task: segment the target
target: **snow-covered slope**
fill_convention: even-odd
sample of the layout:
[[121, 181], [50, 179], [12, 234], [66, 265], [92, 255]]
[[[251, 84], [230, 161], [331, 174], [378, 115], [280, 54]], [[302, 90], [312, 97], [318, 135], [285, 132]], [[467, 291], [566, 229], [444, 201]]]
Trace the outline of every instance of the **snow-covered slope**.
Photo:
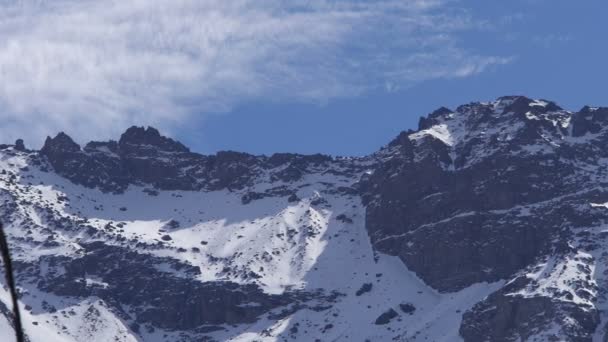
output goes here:
[[[7, 148], [2, 154], [1, 167], [6, 172], [0, 176], [3, 207], [17, 209], [3, 214], [9, 223], [7, 230], [14, 242], [13, 253], [17, 260], [36, 263], [43, 256], [63, 256], [76, 259], [84, 253], [79, 244], [97, 241], [198, 267], [202, 271], [194, 277], [199, 282], [229, 281], [240, 284], [254, 284], [269, 294], [281, 294], [295, 289], [314, 292], [320, 290], [337, 295], [332, 301], [314, 299], [314, 307], [290, 308], [286, 316], [271, 312], [253, 323], [221, 326], [218, 331], [201, 334], [188, 332], [188, 338], [195, 339], [204, 335], [220, 340], [250, 341], [254, 340], [273, 341], [285, 337], [301, 340], [350, 340], [356, 336], [376, 340], [390, 339], [395, 336], [424, 340], [429, 338], [450, 341], [457, 337], [461, 314], [500, 284], [478, 284], [457, 293], [441, 294], [427, 286], [394, 257], [374, 253], [365, 229], [365, 211], [359, 196], [335, 194], [330, 190], [338, 185], [349, 186], [356, 180], [332, 175], [308, 175], [295, 184], [299, 200], [290, 202], [283, 196], [260, 199], [247, 204], [242, 203], [243, 192], [218, 191], [206, 192], [184, 191], [162, 191], [152, 196], [138, 187], [132, 187], [122, 194], [111, 194], [75, 185], [53, 173], [42, 172], [28, 166], [27, 154]], [[127, 328], [131, 322], [113, 313], [111, 305], [96, 297], [72, 298], [43, 293], [32, 285], [22, 285], [27, 333], [33, 341], [42, 341], [43, 336], [60, 341], [110, 340], [129, 341], [141, 338], [147, 341], [162, 341], [183, 335], [149, 326], [136, 333]], [[87, 287], [109, 287], [108, 280], [94, 276], [81, 279]], [[374, 325], [379, 316], [392, 309], [399, 313], [399, 317], [385, 325]], [[407, 315], [399, 305], [416, 310]], [[161, 273], [166, 266], [156, 265]], [[9, 303], [6, 292], [2, 301]]]
[[[41, 151], [26, 150], [22, 144], [0, 145], [0, 216], [5, 223], [15, 263], [26, 332], [31, 341], [459, 341], [551, 340], [602, 341], [608, 321], [605, 266], [608, 252], [605, 242], [608, 218], [604, 143], [608, 116], [605, 109], [587, 107], [573, 114], [548, 101], [505, 96], [493, 102], [464, 105], [454, 111], [443, 108], [421, 120], [420, 130], [405, 132], [375, 155], [362, 158], [338, 158], [281, 154], [268, 157], [226, 152], [213, 156], [198, 155], [153, 129], [131, 128], [116, 142], [94, 142], [82, 148], [64, 134], [49, 139]], [[8, 291], [0, 291], [0, 337], [8, 342], [12, 330]]]

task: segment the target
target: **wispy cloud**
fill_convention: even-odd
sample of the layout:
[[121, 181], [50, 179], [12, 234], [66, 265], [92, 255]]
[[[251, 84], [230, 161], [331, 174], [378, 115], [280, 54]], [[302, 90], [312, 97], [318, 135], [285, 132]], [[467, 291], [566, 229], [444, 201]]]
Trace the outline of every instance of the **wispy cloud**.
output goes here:
[[467, 12], [440, 0], [313, 0], [303, 1], [269, 0], [0, 0], [0, 132], [3, 141], [21, 136], [38, 145], [46, 134], [67, 130], [81, 140], [107, 137], [132, 124], [179, 125], [195, 115], [225, 111], [242, 102], [259, 99], [278, 101], [327, 101], [337, 97], [355, 96], [370, 89], [389, 84], [399, 86], [430, 79], [463, 77], [480, 72], [490, 65], [505, 63], [505, 58], [472, 54], [458, 46], [454, 37], [458, 32], [475, 29], [477, 24]]

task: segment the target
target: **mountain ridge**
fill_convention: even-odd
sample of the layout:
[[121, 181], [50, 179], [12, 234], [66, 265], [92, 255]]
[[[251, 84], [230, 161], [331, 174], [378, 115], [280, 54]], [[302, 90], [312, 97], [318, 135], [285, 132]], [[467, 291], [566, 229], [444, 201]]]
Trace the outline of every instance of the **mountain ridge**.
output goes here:
[[[30, 333], [35, 335], [39, 316], [48, 319], [43, 328], [59, 333], [59, 341], [80, 341], [98, 318], [118, 341], [265, 340], [352, 340], [355, 336], [370, 340], [443, 340], [488, 341], [527, 340], [603, 341], [608, 335], [608, 281], [604, 264], [608, 261], [608, 181], [608, 107], [585, 107], [577, 112], [566, 111], [553, 102], [508, 95], [491, 102], [474, 102], [451, 109], [442, 107], [420, 120], [419, 130], [406, 130], [378, 151], [365, 157], [339, 157], [282, 153], [263, 157], [229, 151], [202, 156], [153, 128], [131, 127], [117, 141], [91, 142], [82, 147], [64, 133], [48, 139], [40, 151], [26, 150], [23, 142], [0, 146], [0, 189], [1, 211], [18, 263], [18, 279], [23, 288]], [[53, 306], [65, 308], [63, 316], [53, 317]], [[80, 326], [69, 319], [69, 309], [83, 322]], [[41, 302], [42, 298], [54, 298], [55, 305]], [[83, 317], [89, 309], [100, 314]], [[68, 332], [62, 337], [60, 326], [65, 325]]]

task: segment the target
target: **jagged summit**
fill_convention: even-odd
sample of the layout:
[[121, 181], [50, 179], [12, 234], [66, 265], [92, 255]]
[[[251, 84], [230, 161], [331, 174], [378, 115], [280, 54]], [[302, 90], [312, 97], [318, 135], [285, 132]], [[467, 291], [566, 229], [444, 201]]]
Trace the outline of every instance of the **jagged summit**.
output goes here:
[[278, 153], [269, 157], [231, 151], [221, 151], [213, 155], [203, 155], [191, 152], [188, 148], [179, 142], [164, 136], [155, 128], [133, 126], [126, 130], [117, 141], [112, 140], [104, 142], [95, 141], [87, 143], [83, 149], [66, 134], [62, 132], [53, 138], [48, 137], [39, 154], [56, 172], [78, 184], [108, 192], [121, 193], [131, 185], [150, 186], [166, 190], [194, 190], [241, 189], [253, 183], [257, 177], [264, 176], [268, 171], [273, 179], [293, 180], [301, 178], [309, 170], [315, 168], [327, 168], [334, 158], [318, 154], [309, 156], [286, 153]]
[[[53, 168], [61, 174], [88, 186], [101, 188], [105, 191], [123, 191], [130, 184], [151, 184], [169, 189], [214, 189], [228, 186], [241, 188], [269, 169], [277, 169], [275, 176], [282, 180], [302, 177], [305, 169], [318, 166], [327, 167], [333, 162], [331, 157], [321, 155], [305, 156], [290, 154], [278, 154], [268, 157], [235, 152], [220, 152], [210, 157], [191, 152], [188, 148], [179, 142], [164, 136], [156, 128], [133, 126], [126, 130], [118, 141], [90, 142], [83, 149], [64, 133], [60, 133], [54, 138], [48, 138], [40, 154], [48, 159]], [[389, 156], [398, 150], [401, 157], [415, 161], [428, 160], [433, 163], [437, 163], [447, 170], [464, 168], [489, 160], [492, 156], [505, 154], [550, 153], [557, 148], [579, 143], [581, 137], [588, 133], [598, 135], [608, 124], [607, 109], [586, 107], [579, 112], [571, 112], [563, 109], [552, 101], [532, 99], [524, 96], [504, 96], [490, 102], [474, 102], [459, 106], [454, 110], [442, 106], [421, 120], [417, 131], [409, 130], [402, 133], [388, 145]], [[102, 173], [89, 174], [94, 170], [106, 170]], [[386, 154], [384, 148], [379, 155]], [[350, 164], [357, 164], [354, 159]]]
[[442, 118], [452, 113], [452, 110], [445, 107], [441, 107], [429, 114], [425, 117], [420, 117], [418, 126], [418, 130], [422, 130], [427, 129], [439, 123], [440, 118]]
[[[101, 142], [90, 142], [85, 145], [85, 151], [98, 149], [103, 146], [109, 147], [115, 153], [117, 148], [127, 152], [135, 148], [153, 148], [160, 151], [171, 152], [190, 152], [189, 149], [179, 142], [164, 136], [155, 128], [151, 127], [142, 127], [132, 126], [122, 134], [117, 144], [115, 141]], [[47, 137], [41, 152], [46, 153], [53, 151], [79, 152], [81, 148], [70, 136], [63, 132], [59, 132], [54, 138]]]
[[605, 134], [601, 134], [608, 126], [608, 109], [585, 107], [577, 112], [568, 111], [549, 100], [532, 99], [522, 96], [504, 96], [490, 102], [474, 102], [459, 106], [454, 110], [445, 107], [441, 107], [428, 115], [420, 118], [418, 131], [405, 131], [388, 145], [388, 151], [402, 150], [402, 155], [408, 155], [412, 158], [423, 159], [432, 157], [444, 164], [446, 168], [463, 168], [484, 160], [498, 154], [523, 153], [553, 153], [555, 149], [567, 150], [580, 143], [586, 134], [591, 134], [586, 139], [608, 139]]
[[118, 143], [121, 148], [128, 149], [134, 146], [150, 146], [163, 151], [172, 152], [190, 152], [190, 150], [182, 144], [170, 138], [161, 135], [157, 129], [150, 127], [145, 128], [143, 127], [132, 126], [126, 130], [126, 132], [122, 134]]
[[63, 132], [59, 132], [54, 138], [48, 137], [46, 139], [43, 147], [40, 151], [44, 154], [52, 153], [57, 151], [72, 152], [77, 152], [81, 150], [81, 147], [69, 136]]
[[547, 111], [555, 111], [562, 110], [562, 108], [552, 101], [543, 99], [533, 99], [525, 96], [519, 95], [513, 95], [509, 96], [503, 96], [498, 98], [491, 103], [496, 107], [500, 107], [504, 108], [504, 112], [507, 112], [511, 111], [516, 112], [520, 112], [523, 110], [533, 109], [532, 107], [544, 108]]
[[518, 119], [525, 119], [528, 113], [538, 115], [549, 113], [573, 113], [566, 111], [554, 102], [540, 99], [533, 99], [523, 96], [504, 96], [490, 102], [473, 102], [459, 106], [455, 111], [445, 107], [441, 107], [425, 117], [421, 117], [419, 130], [427, 129], [436, 124], [440, 124], [444, 121], [458, 117], [465, 117], [462, 119], [478, 123], [485, 120], [490, 120], [506, 116]]
[[[508, 141], [513, 139], [515, 133], [523, 133], [529, 139], [545, 135], [551, 136], [556, 142], [569, 136], [580, 137], [587, 133], [597, 134], [608, 122], [608, 108], [584, 106], [579, 112], [567, 111], [552, 101], [541, 99], [533, 99], [519, 95], [508, 95], [489, 102], [473, 102], [459, 106], [454, 110], [445, 107], [441, 107], [427, 115], [420, 118], [417, 130], [407, 130], [388, 145], [393, 145], [398, 141], [404, 141], [402, 136], [410, 136], [412, 140], [417, 140], [421, 137], [432, 137], [454, 148], [459, 144], [482, 140]], [[162, 135], [157, 128], [132, 126], [121, 135], [118, 141], [98, 142], [88, 142], [83, 151], [91, 153], [101, 153], [110, 152], [116, 154], [163, 152], [190, 153], [190, 149], [178, 141]], [[66, 134], [62, 132], [53, 138], [47, 137], [42, 153], [47, 155], [51, 151], [79, 152], [81, 147]], [[243, 157], [252, 158], [248, 153], [238, 153]], [[282, 154], [278, 154], [270, 160], [277, 160]], [[297, 159], [304, 156], [291, 155]]]

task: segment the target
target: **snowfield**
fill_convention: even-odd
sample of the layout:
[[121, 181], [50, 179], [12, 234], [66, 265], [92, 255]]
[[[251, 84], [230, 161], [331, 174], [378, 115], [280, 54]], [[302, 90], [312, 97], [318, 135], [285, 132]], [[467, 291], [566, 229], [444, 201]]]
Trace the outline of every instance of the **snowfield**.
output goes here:
[[[303, 341], [315, 340], [350, 341], [354, 338], [375, 341], [397, 338], [408, 341], [453, 341], [459, 339], [458, 332], [462, 313], [498, 288], [501, 284], [478, 284], [457, 293], [440, 294], [423, 283], [395, 257], [374, 253], [364, 226], [365, 213], [359, 197], [327, 194], [327, 184], [350, 185], [353, 180], [330, 175], [310, 175], [297, 184], [299, 201], [290, 204], [284, 197], [263, 198], [244, 205], [241, 200], [242, 193], [226, 191], [205, 192], [161, 191], [152, 197], [140, 187], [132, 187], [123, 194], [115, 195], [77, 186], [51, 173], [41, 172], [27, 165], [26, 157], [2, 153], [0, 168], [19, 175], [19, 181], [10, 184], [7, 174], [0, 176], [1, 201], [22, 202], [15, 214], [27, 222], [28, 232], [18, 223], [9, 224], [7, 231], [10, 236], [45, 241], [50, 233], [58, 244], [54, 247], [13, 245], [14, 258], [22, 260], [34, 260], [45, 255], [77, 256], [80, 252], [79, 244], [89, 239], [84, 232], [65, 232], [48, 225], [41, 212], [52, 210], [55, 216], [74, 221], [83, 220], [103, 233], [105, 242], [138, 249], [138, 243], [163, 246], [155, 249], [139, 249], [144, 253], [173, 258], [200, 268], [200, 282], [227, 281], [258, 284], [266, 293], [279, 294], [289, 289], [337, 291], [341, 294], [337, 302], [326, 311], [300, 310], [278, 321], [264, 317], [252, 325], [224, 326], [224, 330], [206, 335], [221, 341], [278, 341], [288, 338]], [[27, 334], [34, 341], [164, 341], [180, 338], [175, 332], [163, 331], [133, 333], [100, 299], [92, 298], [82, 301], [29, 291], [24, 293], [29, 307], [22, 306]], [[400, 315], [385, 325], [374, 324], [378, 317], [392, 308]], [[8, 322], [3, 316], [1, 332], [7, 341], [11, 333]], [[44, 312], [42, 301], [61, 309], [54, 313]], [[413, 305], [415, 312], [403, 313], [400, 304]], [[87, 284], [105, 285], [99, 279], [86, 278]], [[368, 293], [356, 294], [366, 284], [371, 287]], [[2, 302], [11, 305], [5, 290], [1, 296]], [[256, 273], [255, 279], [246, 275]]]

